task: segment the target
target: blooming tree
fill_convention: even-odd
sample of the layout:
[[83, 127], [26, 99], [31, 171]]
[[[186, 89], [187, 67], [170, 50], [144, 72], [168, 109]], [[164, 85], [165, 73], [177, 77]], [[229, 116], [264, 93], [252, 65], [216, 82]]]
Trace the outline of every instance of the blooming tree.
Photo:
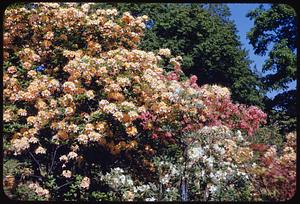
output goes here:
[[[255, 190], [245, 169], [252, 167], [253, 151], [244, 137], [250, 136], [265, 122], [266, 116], [258, 107], [235, 104], [230, 100], [230, 92], [227, 88], [216, 85], [206, 85], [199, 87], [195, 76], [187, 78], [181, 70], [181, 57], [172, 55], [171, 51], [165, 48], [156, 53], [136, 49], [144, 30], [148, 16], [134, 17], [128, 12], [120, 14], [115, 9], [95, 10], [90, 2], [80, 5], [72, 3], [59, 4], [55, 3], [39, 3], [27, 8], [7, 9], [5, 13], [4, 48], [4, 115], [5, 157], [23, 163], [28, 172], [22, 173], [19, 186], [28, 186], [35, 194], [25, 197], [21, 190], [12, 186], [8, 188], [22, 199], [71, 200], [77, 199], [88, 200], [144, 200], [148, 201], [161, 200], [217, 200], [223, 196], [225, 201], [226, 192], [238, 192], [242, 187], [251, 192]], [[163, 69], [167, 62], [174, 70], [168, 71]], [[245, 198], [237, 195], [234, 199]], [[7, 182], [11, 175], [5, 176]]]

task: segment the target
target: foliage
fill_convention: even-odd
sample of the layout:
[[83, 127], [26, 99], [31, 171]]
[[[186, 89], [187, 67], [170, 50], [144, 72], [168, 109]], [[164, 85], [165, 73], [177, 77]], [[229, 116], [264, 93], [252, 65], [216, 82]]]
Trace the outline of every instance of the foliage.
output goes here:
[[283, 148], [284, 141], [284, 137], [280, 134], [280, 128], [274, 124], [272, 125], [267, 125], [263, 127], [259, 128], [259, 130], [254, 133], [253, 137], [249, 138], [249, 141], [252, 143], [256, 144], [275, 145], [280, 149]]
[[293, 8], [286, 4], [272, 4], [271, 8], [265, 10], [262, 6], [248, 13], [247, 16], [252, 20], [254, 20], [254, 26], [247, 35], [257, 55], [266, 55], [268, 50], [268, 58], [263, 66], [262, 70], [265, 74], [262, 79], [266, 90], [283, 90], [283, 93], [278, 93], [274, 99], [265, 98], [266, 107], [272, 119], [274, 119], [269, 122], [273, 123], [276, 121], [280, 123], [281, 131], [288, 132], [296, 129], [296, 90], [287, 90], [289, 82], [297, 80], [296, 79], [296, 13]]

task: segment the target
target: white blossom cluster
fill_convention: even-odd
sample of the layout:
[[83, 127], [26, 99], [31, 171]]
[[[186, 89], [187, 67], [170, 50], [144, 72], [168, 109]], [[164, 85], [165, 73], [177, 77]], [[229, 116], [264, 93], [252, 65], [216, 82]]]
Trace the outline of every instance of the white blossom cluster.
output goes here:
[[37, 183], [30, 183], [28, 186], [28, 188], [34, 191], [37, 195], [42, 197], [48, 200], [50, 197], [50, 195], [49, 190], [43, 188]]
[[[192, 142], [188, 142], [187, 154], [188, 160], [188, 175], [189, 182], [193, 185], [200, 191], [206, 193], [203, 196], [213, 200], [218, 194], [220, 189], [225, 185], [225, 186], [229, 183], [234, 183], [233, 181], [240, 179], [248, 180], [248, 176], [234, 161], [228, 159], [226, 153], [231, 150], [232, 146], [227, 145], [226, 141], [230, 141], [229, 145], [230, 144], [235, 144], [233, 140], [231, 140], [233, 137], [233, 132], [224, 126], [205, 127], [198, 131], [190, 134], [189, 137], [193, 138]], [[236, 133], [238, 140], [241, 140], [241, 132]], [[230, 187], [234, 187], [234, 185]]]
[[110, 173], [108, 173], [104, 175], [101, 176], [101, 180], [107, 183], [112, 188], [116, 190], [120, 188], [127, 187], [133, 187], [133, 181], [130, 176], [124, 174], [124, 170], [118, 167], [116, 168], [111, 169]]
[[131, 176], [126, 174], [124, 170], [118, 167], [111, 169], [110, 173], [106, 173], [105, 175], [101, 175], [100, 179], [104, 182], [109, 185], [109, 187], [113, 189], [114, 192], [119, 192], [122, 196], [121, 200], [127, 201], [141, 200], [140, 199], [147, 201], [156, 201], [157, 199], [157, 193], [158, 189], [156, 185], [153, 183], [144, 184], [140, 185], [136, 185], [132, 179]]

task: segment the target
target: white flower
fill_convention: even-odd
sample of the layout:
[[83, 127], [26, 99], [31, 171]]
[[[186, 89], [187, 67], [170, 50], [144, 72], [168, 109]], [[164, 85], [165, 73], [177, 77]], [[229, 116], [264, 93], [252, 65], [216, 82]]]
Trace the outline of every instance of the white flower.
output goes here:
[[32, 190], [39, 196], [45, 197], [45, 198], [49, 199], [50, 197], [50, 195], [49, 190], [45, 189], [44, 189], [41, 187], [40, 187], [38, 183], [31, 183], [27, 186]]
[[188, 150], [188, 156], [191, 160], [195, 160], [203, 156], [204, 152], [202, 148], [200, 147], [194, 147]]
[[77, 158], [78, 154], [75, 152], [69, 152], [68, 157], [69, 159], [73, 159]]
[[124, 170], [118, 167], [115, 168], [111, 170], [115, 172], [118, 173], [124, 173]]
[[133, 184], [133, 183], [132, 179], [127, 179], [127, 185], [132, 186]]
[[135, 111], [129, 111], [128, 114], [131, 118], [135, 118], [139, 116], [137, 112]]
[[72, 176], [72, 172], [69, 170], [63, 170], [62, 175], [67, 178], [70, 178]]
[[71, 145], [71, 150], [75, 152], [76, 151], [80, 148], [79, 147], [78, 145], [73, 145], [72, 147]]
[[240, 130], [237, 130], [236, 134], [237, 136], [238, 141], [243, 141], [243, 138]]
[[172, 166], [171, 171], [171, 175], [176, 175], [180, 172], [173, 166]]
[[150, 186], [148, 185], [140, 185], [142, 186], [138, 186], [137, 189], [137, 190], [142, 192], [146, 191], [150, 189]]
[[163, 184], [167, 184], [168, 183], [170, 179], [169, 174], [166, 174], [161, 180], [162, 185]]
[[182, 61], [183, 60], [181, 56], [178, 56], [174, 59], [178, 61]]
[[27, 141], [30, 143], [37, 143], [39, 141], [36, 137], [32, 137]]
[[37, 187], [35, 191], [39, 196], [47, 196], [49, 193], [50, 192], [46, 189], [41, 188], [43, 187]]
[[77, 133], [79, 128], [78, 127], [77, 125], [73, 124], [72, 124], [68, 126], [68, 131], [72, 132]]
[[35, 154], [45, 154], [46, 153], [46, 149], [40, 146], [35, 150]]
[[118, 110], [117, 106], [113, 103], [109, 103], [109, 104], [104, 106], [103, 109], [106, 113], [112, 113], [112, 114], [118, 111]]
[[171, 55], [171, 51], [170, 50], [166, 48], [167, 49], [160, 49], [158, 53], [159, 55], [168, 57], [169, 56]]
[[82, 134], [78, 136], [77, 139], [78, 140], [80, 144], [87, 144], [87, 143], [89, 139], [89, 137], [87, 136], [88, 135]]
[[59, 159], [61, 161], [67, 162], [68, 161], [68, 157], [66, 155], [62, 155]]
[[33, 189], [37, 188], [39, 185], [36, 183], [30, 183], [28, 186], [28, 188]]
[[127, 86], [131, 84], [129, 83], [131, 83], [129, 78], [125, 77], [117, 77], [117, 83], [121, 86]]
[[210, 185], [209, 187], [209, 191], [213, 194], [218, 190], [218, 187], [214, 185]]
[[91, 3], [84, 3], [81, 7], [82, 11], [86, 13], [89, 11]]
[[225, 150], [225, 149], [221, 147], [220, 150], [220, 154], [223, 155], [224, 155], [226, 151]]
[[212, 168], [213, 166], [214, 158], [210, 156], [208, 159], [206, 159], [207, 162], [209, 167]]
[[30, 146], [29, 141], [27, 137], [22, 137], [21, 139], [17, 139], [13, 140], [12, 144], [12, 148], [14, 151], [14, 155], [22, 154], [21, 153], [22, 151], [29, 148]]
[[120, 177], [120, 181], [123, 185], [125, 183], [126, 177], [123, 175], [121, 175]]
[[89, 133], [88, 136], [91, 142], [92, 141], [98, 141], [102, 136], [102, 135], [96, 132], [93, 131]]
[[93, 91], [91, 90], [90, 90], [85, 93], [88, 98], [89, 99], [93, 99], [95, 96]]
[[153, 197], [149, 198], [146, 198], [145, 201], [155, 201], [157, 200]]
[[82, 181], [81, 182], [80, 186], [83, 188], [84, 188], [88, 189], [90, 184], [90, 179], [88, 177], [84, 177]]

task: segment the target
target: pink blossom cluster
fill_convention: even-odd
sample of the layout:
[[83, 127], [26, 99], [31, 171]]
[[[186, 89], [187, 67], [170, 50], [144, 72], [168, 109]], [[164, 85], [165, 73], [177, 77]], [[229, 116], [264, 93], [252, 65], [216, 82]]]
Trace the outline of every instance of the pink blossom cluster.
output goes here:
[[[242, 129], [247, 131], [248, 135], [253, 135], [254, 131], [259, 128], [259, 124], [265, 124], [267, 115], [260, 109], [258, 107], [254, 106], [247, 107], [247, 106], [240, 104], [235, 104], [231, 101], [229, 91], [228, 94], [226, 89], [222, 90], [222, 88], [217, 88], [217, 86], [213, 87], [214, 85], [210, 87], [207, 84], [199, 88], [203, 91], [204, 103], [209, 110], [205, 111], [208, 124], [213, 126], [224, 125], [228, 126], [230, 128]], [[206, 89], [210, 89], [211, 92], [207, 92]]]

